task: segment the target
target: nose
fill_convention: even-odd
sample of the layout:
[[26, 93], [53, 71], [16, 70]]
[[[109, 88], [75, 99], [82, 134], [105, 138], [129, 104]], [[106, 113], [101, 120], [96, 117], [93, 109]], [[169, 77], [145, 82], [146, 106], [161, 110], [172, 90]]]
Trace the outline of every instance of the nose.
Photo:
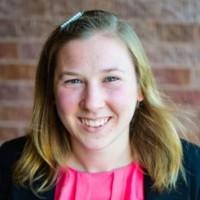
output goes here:
[[81, 102], [81, 105], [82, 109], [93, 112], [95, 112], [102, 108], [105, 104], [105, 95], [102, 87], [97, 83], [89, 83], [91, 84], [87, 84], [84, 90]]

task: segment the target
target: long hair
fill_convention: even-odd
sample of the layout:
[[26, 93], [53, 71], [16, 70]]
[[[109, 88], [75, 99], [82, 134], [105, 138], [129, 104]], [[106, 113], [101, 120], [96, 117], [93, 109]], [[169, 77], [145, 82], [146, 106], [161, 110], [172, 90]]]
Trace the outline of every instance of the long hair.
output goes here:
[[[71, 146], [69, 134], [61, 122], [57, 114], [54, 101], [53, 86], [57, 55], [64, 44], [73, 39], [87, 38], [98, 32], [102, 32], [121, 39], [127, 47], [133, 60], [135, 67], [138, 85], [142, 92], [144, 98], [136, 110], [130, 125], [130, 137], [131, 151], [136, 153], [138, 161], [153, 181], [155, 189], [159, 191], [175, 187], [178, 175], [182, 171], [182, 149], [180, 140], [177, 133], [177, 125], [179, 122], [175, 116], [171, 105], [167, 106], [166, 98], [160, 94], [156, 86], [149, 62], [145, 54], [141, 43], [133, 29], [124, 21], [120, 19], [115, 15], [105, 11], [96, 10], [82, 12], [69, 19], [55, 29], [46, 42], [43, 48], [38, 64], [35, 83], [35, 91], [32, 118], [29, 129], [27, 138], [27, 142], [22, 155], [15, 168], [14, 174], [14, 178], [17, 184], [24, 185], [28, 183], [34, 191], [41, 192], [49, 189], [55, 184], [59, 167], [64, 165], [71, 151]], [[39, 180], [40, 185], [35, 188], [34, 186]]]

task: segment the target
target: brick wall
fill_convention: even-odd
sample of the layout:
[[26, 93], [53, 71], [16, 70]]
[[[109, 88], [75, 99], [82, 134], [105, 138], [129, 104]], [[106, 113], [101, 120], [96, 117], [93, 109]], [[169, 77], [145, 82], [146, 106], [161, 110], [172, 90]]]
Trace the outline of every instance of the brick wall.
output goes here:
[[[136, 31], [141, 38], [150, 60], [157, 80], [160, 88], [168, 93], [177, 104], [181, 105], [184, 110], [188, 110], [192, 113], [191, 120], [200, 123], [200, 11], [200, 0], [169, 0], [165, 1], [159, 0], [78, 0], [69, 1], [63, 0], [36, 0], [32, 1], [18, 0], [1, 0], [0, 3], [0, 106], [0, 143], [9, 139], [25, 134], [27, 125], [30, 119], [33, 93], [33, 89], [36, 66], [41, 47], [49, 33], [57, 24], [62, 22], [70, 14], [72, 14], [78, 10], [91, 9], [106, 9], [118, 13], [129, 21], [130, 24], [134, 26]], [[188, 139], [196, 143], [200, 144], [200, 129], [188, 124], [191, 130], [188, 134]]]

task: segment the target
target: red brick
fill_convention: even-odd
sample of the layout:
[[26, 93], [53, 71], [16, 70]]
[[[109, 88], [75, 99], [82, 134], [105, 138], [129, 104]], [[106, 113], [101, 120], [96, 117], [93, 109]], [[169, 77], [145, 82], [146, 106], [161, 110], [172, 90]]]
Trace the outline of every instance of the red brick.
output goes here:
[[53, 23], [54, 23], [53, 20], [52, 20], [41, 18], [40, 19], [34, 18], [33, 19], [29, 17], [30, 18], [25, 18], [18, 20], [18, 24], [17, 33], [18, 37], [23, 39], [28, 38], [35, 38], [40, 40], [42, 39], [43, 41], [46, 40], [50, 33], [55, 27]]
[[21, 1], [23, 2], [20, 7], [21, 13], [23, 15], [29, 15], [31, 12], [31, 15], [44, 16], [48, 8], [47, 9], [48, 3], [48, 1], [40, 0], [35, 0], [33, 1]]
[[166, 69], [155, 69], [154, 67], [153, 71], [155, 75], [155, 77], [158, 82], [158, 83], [165, 84], [184, 85], [188, 85], [190, 83], [191, 79], [191, 70], [189, 69], [181, 69], [181, 67], [177, 69], [164, 68]]
[[2, 1], [0, 9], [0, 16], [5, 18], [5, 16], [11, 18], [27, 17], [31, 17], [31, 15], [37, 15], [41, 17], [45, 14], [45, 11], [47, 11], [49, 2], [47, 1], [40, 0], [30, 1], [25, 1], [17, 0], [19, 1], [14, 0], [10, 0], [8, 1]]
[[27, 83], [19, 84], [17, 82], [10, 84], [7, 82], [0, 82], [0, 100], [3, 101], [13, 101], [28, 100], [32, 100], [33, 96], [33, 86]]
[[183, 90], [185, 91], [177, 90], [166, 90], [166, 92], [176, 103], [186, 105], [198, 106], [199, 108], [200, 104], [200, 90]]
[[35, 66], [26, 64], [0, 64], [0, 79], [3, 80], [20, 80], [18, 79], [32, 80], [34, 79], [36, 70]]
[[31, 117], [31, 115], [32, 109], [28, 107], [27, 108], [25, 107], [16, 107], [0, 106], [0, 120], [15, 121], [29, 121]]
[[19, 2], [21, 1], [16, 1], [10, 0], [8, 1], [1, 1], [0, 12], [0, 17], [3, 18], [7, 17], [8, 18], [16, 17], [19, 13], [21, 3]]
[[188, 1], [190, 2], [190, 12], [192, 12], [193, 16], [193, 22], [194, 22], [198, 24], [199, 24], [200, 18], [200, 11], [199, 13], [200, 7], [200, 1], [198, 0], [193, 0], [192, 2]]
[[197, 45], [192, 44], [188, 45], [172, 43], [156, 43], [147, 42], [144, 46], [148, 56], [149, 56], [150, 61], [154, 63], [166, 65], [176, 65], [191, 66], [196, 65], [200, 63], [200, 47]]
[[21, 59], [33, 59], [38, 60], [39, 58], [40, 53], [42, 48], [42, 44], [38, 42], [23, 42], [25, 43], [19, 44], [20, 54]]
[[195, 0], [190, 1], [186, 0], [175, 0], [171, 1], [162, 1], [161, 12], [161, 14], [158, 19], [161, 21], [168, 21], [173, 22], [171, 21], [182, 22], [193, 22], [194, 20], [194, 10], [193, 6], [195, 2]]
[[[78, 5], [79, 3], [80, 9], [81, 10], [87, 10], [85, 9], [90, 10], [96, 8], [101, 9], [105, 9], [115, 13], [116, 11], [114, 4], [116, 2], [111, 1], [113, 0], [109, 1], [104, 0], [98, 1], [83, 1], [79, 0]], [[76, 13], [77, 9], [77, 6], [75, 5], [73, 5], [72, 9], [69, 9], [72, 10], [73, 9]], [[67, 14], [63, 13], [65, 17], [67, 16], [65, 15]]]
[[25, 134], [25, 130], [17, 128], [8, 128], [0, 127], [0, 144], [6, 141], [19, 137]]
[[119, 0], [115, 1], [115, 6], [116, 10], [118, 10], [120, 15], [127, 18], [134, 17], [134, 18], [149, 19], [156, 19], [160, 17], [161, 7], [162, 4], [161, 1], [154, 0], [142, 1], [130, 1]]
[[148, 40], [152, 41], [153, 40], [157, 40], [156, 27], [154, 22], [148, 20], [144, 20], [140, 19], [131, 18], [127, 20], [129, 21], [128, 22], [130, 26], [134, 28], [135, 32], [136, 32], [140, 39], [145, 40], [145, 41]]
[[200, 42], [200, 25], [198, 24], [196, 24], [194, 32], [196, 41]]
[[1, 38], [12, 37], [16, 37], [16, 33], [15, 22], [14, 24], [13, 20], [5, 19], [0, 19], [1, 28], [0, 29], [0, 36]]
[[200, 88], [200, 64], [198, 68], [198, 65], [197, 67], [192, 69], [192, 83], [193, 87], [195, 87]]
[[76, 10], [81, 10], [81, 7], [83, 7], [83, 4], [87, 3], [87, 1], [83, 1], [79, 0], [73, 1], [60, 0], [58, 1], [50, 1], [53, 3], [51, 3], [49, 8], [50, 12], [51, 13], [56, 16], [62, 16], [66, 18], [70, 15], [71, 15], [76, 12], [78, 11]]
[[17, 58], [18, 56], [17, 47], [16, 43], [6, 42], [0, 42], [0, 58]]
[[158, 37], [162, 40], [174, 42], [190, 42], [194, 41], [194, 28], [195, 26], [191, 24], [186, 24], [169, 23], [165, 23], [163, 24], [157, 23], [157, 31]]

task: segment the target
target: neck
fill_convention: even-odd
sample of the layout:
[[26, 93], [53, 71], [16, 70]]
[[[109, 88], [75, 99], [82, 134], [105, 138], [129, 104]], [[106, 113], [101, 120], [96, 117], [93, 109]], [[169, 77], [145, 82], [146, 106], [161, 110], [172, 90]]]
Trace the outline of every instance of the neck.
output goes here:
[[113, 169], [121, 167], [126, 165], [133, 161], [133, 156], [132, 158], [130, 147], [129, 140], [127, 137], [127, 141], [122, 144], [120, 140], [116, 141], [101, 149], [88, 149], [84, 147], [79, 143], [75, 141], [73, 142], [72, 146], [74, 147], [73, 149], [73, 153], [70, 158], [68, 164], [69, 166], [74, 168], [80, 171], [95, 172], [107, 171]]

